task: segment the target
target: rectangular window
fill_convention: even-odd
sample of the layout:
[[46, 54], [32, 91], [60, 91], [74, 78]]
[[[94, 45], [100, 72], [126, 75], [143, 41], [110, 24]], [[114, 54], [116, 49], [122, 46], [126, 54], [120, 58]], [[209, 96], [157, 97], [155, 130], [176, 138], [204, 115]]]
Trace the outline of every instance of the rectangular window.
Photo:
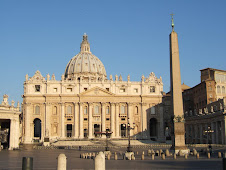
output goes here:
[[67, 92], [72, 92], [72, 88], [67, 88]]
[[155, 91], [155, 86], [150, 86], [150, 93], [154, 93]]
[[107, 91], [109, 91], [109, 88], [106, 88]]
[[106, 114], [109, 114], [110, 112], [109, 106], [107, 106], [106, 110]]
[[67, 118], [67, 121], [71, 121], [70, 117], [68, 120]]
[[84, 88], [84, 91], [87, 91], [87, 88]]
[[151, 107], [151, 114], [155, 114], [155, 107], [153, 107], [155, 106]]
[[53, 92], [57, 92], [57, 88], [55, 88], [54, 87]]
[[120, 88], [120, 93], [124, 93], [126, 91], [125, 88]]
[[108, 121], [111, 119], [107, 118], [105, 119]]
[[84, 117], [84, 121], [87, 121], [89, 119], [85, 118]]
[[121, 114], [125, 114], [125, 106], [121, 106]]
[[125, 121], [125, 118], [121, 118], [121, 121]]
[[95, 106], [95, 112], [93, 113], [98, 114], [99, 112], [99, 106]]
[[35, 92], [40, 92], [40, 85], [35, 85]]
[[138, 93], [138, 89], [136, 87], [134, 90], [134, 93]]

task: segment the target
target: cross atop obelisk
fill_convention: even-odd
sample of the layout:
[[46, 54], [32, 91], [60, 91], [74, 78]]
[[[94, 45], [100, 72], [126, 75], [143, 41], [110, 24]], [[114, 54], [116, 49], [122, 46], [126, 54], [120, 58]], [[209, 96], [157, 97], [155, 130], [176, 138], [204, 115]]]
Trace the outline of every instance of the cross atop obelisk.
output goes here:
[[171, 21], [172, 31], [174, 31], [174, 19], [173, 18], [174, 14], [173, 13], [169, 15], [171, 15]]
[[171, 95], [171, 100], [172, 112], [174, 115], [174, 135], [173, 140], [172, 147], [175, 151], [175, 153], [177, 153], [181, 150], [183, 154], [188, 153], [188, 149], [185, 145], [185, 129], [184, 124], [183, 103], [182, 96], [181, 83], [180, 64], [179, 55], [178, 38], [177, 34], [174, 30], [173, 14], [171, 14], [172, 18], [172, 31], [169, 37], [170, 39], [170, 67]]

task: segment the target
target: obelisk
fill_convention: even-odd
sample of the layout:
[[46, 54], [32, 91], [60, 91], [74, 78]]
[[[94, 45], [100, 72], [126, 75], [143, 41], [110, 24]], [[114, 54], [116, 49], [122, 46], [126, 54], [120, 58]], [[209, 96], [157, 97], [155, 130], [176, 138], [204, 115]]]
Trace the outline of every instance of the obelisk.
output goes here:
[[173, 119], [174, 125], [174, 132], [173, 130], [174, 136], [173, 134], [172, 148], [175, 152], [176, 154], [181, 150], [183, 154], [184, 154], [188, 153], [188, 149], [185, 145], [185, 126], [184, 122], [183, 103], [182, 96], [181, 83], [180, 64], [179, 55], [178, 38], [177, 34], [174, 30], [174, 27], [173, 14], [171, 14], [172, 18], [172, 31], [169, 37], [170, 39], [170, 79], [171, 87], [170, 85], [171, 91], [171, 100], [172, 112], [174, 116], [174, 121]]

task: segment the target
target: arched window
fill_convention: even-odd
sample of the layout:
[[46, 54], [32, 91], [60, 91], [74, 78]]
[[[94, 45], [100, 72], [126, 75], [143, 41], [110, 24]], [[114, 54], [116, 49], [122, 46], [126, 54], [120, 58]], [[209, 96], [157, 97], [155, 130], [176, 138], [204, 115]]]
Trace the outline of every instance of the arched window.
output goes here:
[[125, 106], [123, 104], [120, 108], [121, 110], [121, 114], [125, 114]]
[[84, 114], [87, 115], [88, 113], [88, 109], [86, 105], [84, 108]]
[[221, 89], [220, 86], [217, 86], [217, 93], [221, 93]]
[[67, 114], [72, 114], [72, 106], [67, 106]]
[[56, 115], [57, 115], [57, 106], [54, 106], [53, 109], [53, 114]]
[[110, 113], [110, 109], [108, 105], [106, 108], [106, 114], [109, 114]]
[[138, 115], [139, 109], [138, 111], [138, 106], [136, 106], [135, 109], [135, 114]]
[[95, 107], [95, 111], [94, 112], [95, 114], [99, 114], [99, 106], [97, 104]]
[[225, 88], [226, 87], [222, 86], [222, 94], [225, 94]]
[[40, 114], [40, 106], [35, 106], [35, 114]]

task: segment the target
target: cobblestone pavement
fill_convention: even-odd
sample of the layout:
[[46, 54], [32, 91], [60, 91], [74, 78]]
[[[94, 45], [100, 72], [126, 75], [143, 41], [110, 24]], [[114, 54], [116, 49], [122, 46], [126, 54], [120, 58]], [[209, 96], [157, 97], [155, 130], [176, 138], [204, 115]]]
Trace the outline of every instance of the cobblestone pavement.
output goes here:
[[[0, 151], [0, 170], [18, 170], [22, 168], [22, 157], [33, 157], [34, 170], [51, 170], [56, 169], [57, 165], [57, 157], [60, 153], [64, 153], [67, 157], [67, 170], [84, 169], [94, 169], [94, 160], [90, 159], [81, 159], [80, 156], [81, 153], [97, 152], [99, 150], [84, 150], [80, 151], [76, 150], [54, 149], [46, 150], [41, 149], [39, 150], [18, 150], [12, 151], [4, 150]], [[172, 156], [165, 159], [167, 160], [162, 160], [161, 157], [156, 156], [154, 161], [150, 159], [152, 158], [147, 156], [147, 150], [145, 150], [145, 160], [141, 160], [141, 154], [143, 150], [141, 149], [134, 149], [135, 153], [136, 160], [134, 161], [124, 160], [122, 155], [125, 151], [125, 147], [124, 149], [120, 149], [112, 150], [112, 152], [118, 152], [118, 160], [113, 160], [113, 155], [111, 160], [106, 160], [106, 169], [140, 169], [138, 170], [147, 169], [218, 169], [222, 169], [222, 158], [217, 158], [217, 151], [224, 151], [225, 148], [218, 148], [214, 150], [215, 152], [211, 155], [211, 159], [207, 159], [206, 155], [200, 153], [200, 159], [198, 160], [193, 156], [189, 156], [187, 160], [184, 159], [184, 157], [178, 157], [175, 161]], [[138, 150], [138, 155], [136, 154]]]

